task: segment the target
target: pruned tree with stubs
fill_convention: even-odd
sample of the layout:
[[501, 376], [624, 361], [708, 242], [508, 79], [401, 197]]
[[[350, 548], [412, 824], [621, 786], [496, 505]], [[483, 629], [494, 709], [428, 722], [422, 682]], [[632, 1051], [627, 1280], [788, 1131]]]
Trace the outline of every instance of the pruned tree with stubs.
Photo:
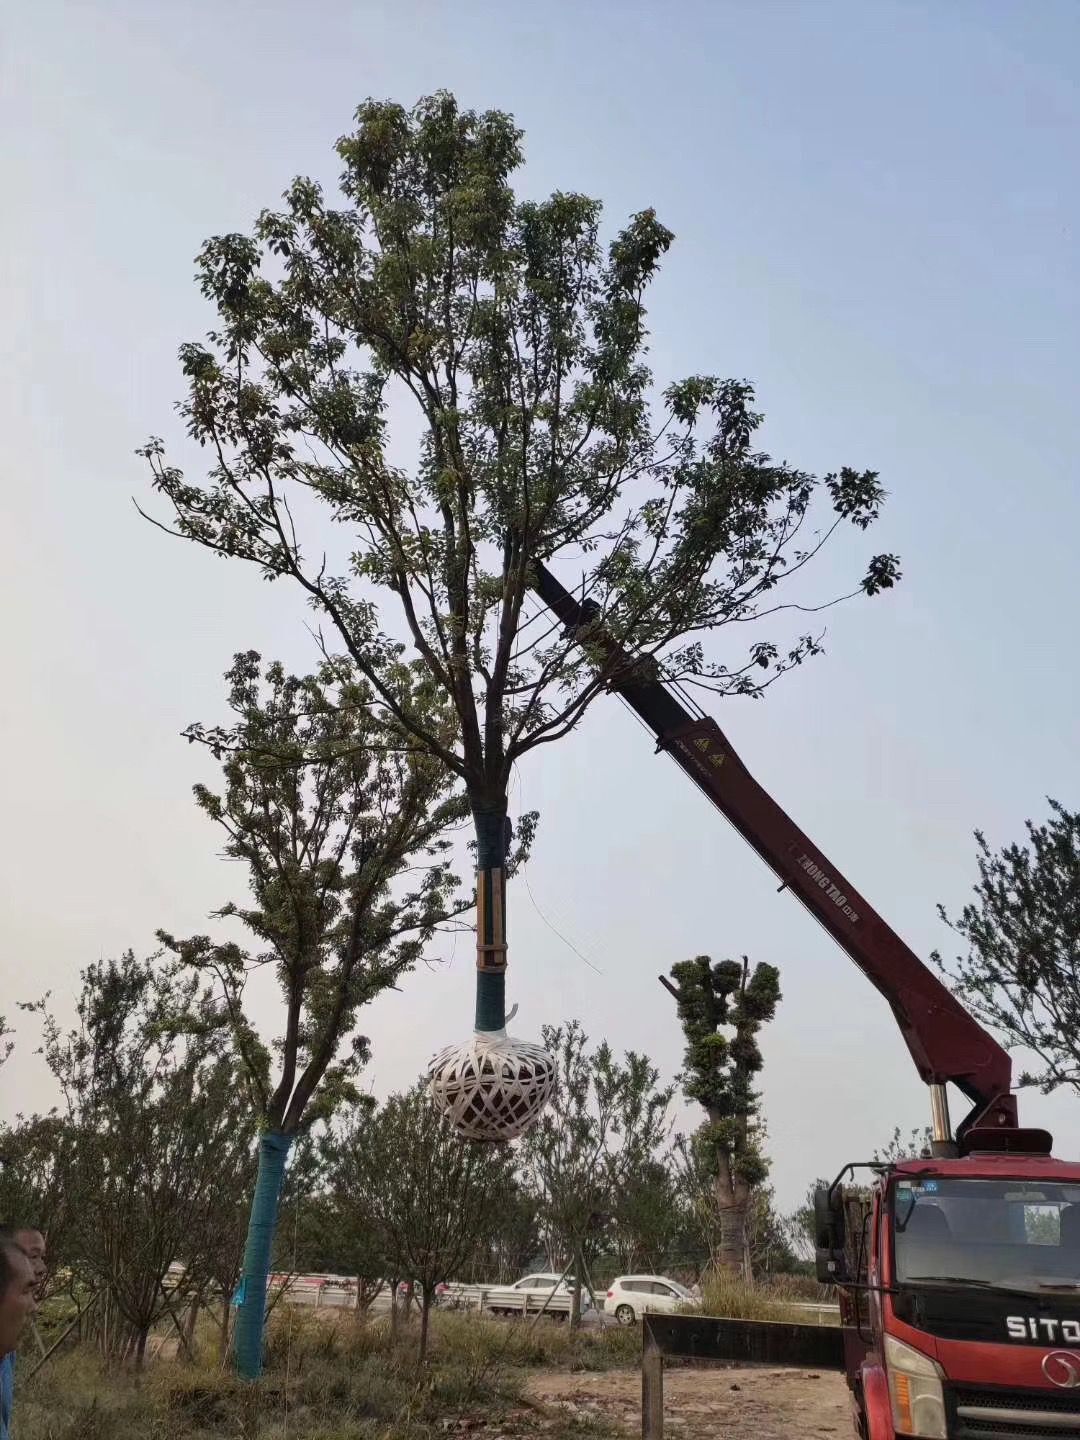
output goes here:
[[[465, 111], [444, 91], [413, 107], [368, 99], [335, 149], [342, 170], [338, 194], [300, 177], [250, 231], [210, 238], [198, 257], [198, 283], [217, 316], [207, 339], [181, 346], [186, 429], [207, 457], [194, 474], [175, 465], [158, 437], [141, 450], [166, 509], [151, 516], [165, 530], [293, 585], [314, 610], [327, 656], [346, 655], [378, 707], [465, 786], [476, 839], [477, 887], [476, 1039], [444, 1059], [451, 1078], [435, 1090], [462, 1133], [508, 1139], [532, 1124], [552, 1085], [552, 1067], [535, 1048], [519, 1054], [506, 1041], [508, 791], [513, 767], [529, 752], [567, 737], [607, 686], [614, 662], [605, 647], [578, 644], [531, 596], [541, 560], [592, 605], [606, 636], [623, 650], [654, 659], [663, 675], [725, 695], [760, 695], [779, 677], [820, 651], [821, 631], [789, 622], [844, 598], [889, 589], [900, 574], [893, 554], [866, 555], [844, 595], [818, 594], [802, 582], [841, 526], [865, 529], [877, 518], [884, 494], [875, 471], [844, 467], [819, 477], [769, 456], [758, 445], [762, 420], [749, 382], [706, 375], [655, 381], [649, 369], [646, 294], [674, 237], [649, 207], [604, 235], [600, 202], [569, 190], [525, 200], [513, 189], [523, 138], [508, 113]], [[519, 840], [528, 843], [533, 817], [519, 816]]]
[[[215, 912], [218, 920], [240, 924], [242, 940], [198, 935], [180, 940], [163, 931], [160, 939], [184, 964], [212, 980], [242, 1065], [249, 1101], [262, 1132], [236, 1312], [235, 1355], [240, 1375], [255, 1379], [261, 1371], [267, 1283], [286, 1160], [297, 1138], [355, 1094], [354, 1078], [368, 1055], [368, 1041], [355, 1030], [360, 1010], [415, 966], [435, 932], [462, 909], [449, 850], [466, 811], [450, 771], [386, 720], [368, 684], [347, 661], [328, 662], [318, 676], [297, 677], [249, 652], [237, 656], [228, 677], [233, 723], [223, 727], [192, 726], [188, 737], [209, 747], [222, 763], [223, 788], [195, 787], [196, 802], [224, 835], [224, 857], [240, 865], [249, 890], [247, 903], [231, 901]], [[282, 1028], [272, 1047], [266, 1046], [249, 1011], [248, 981], [258, 970], [269, 970], [277, 980], [283, 1004]], [[428, 701], [427, 722], [440, 726], [438, 698]], [[400, 690], [424, 684], [403, 666]]]
[[695, 1190], [716, 1233], [710, 1248], [719, 1268], [750, 1278], [751, 1260], [748, 1226], [753, 1193], [768, 1175], [768, 1162], [763, 1150], [756, 1080], [763, 1064], [757, 1037], [761, 1027], [772, 1019], [780, 999], [779, 971], [764, 962], [751, 968], [748, 960], [714, 962], [705, 955], [673, 965], [667, 987], [673, 993], [686, 1042], [682, 1083], [685, 1096], [703, 1107], [707, 1122], [682, 1146], [686, 1175], [696, 1177]]

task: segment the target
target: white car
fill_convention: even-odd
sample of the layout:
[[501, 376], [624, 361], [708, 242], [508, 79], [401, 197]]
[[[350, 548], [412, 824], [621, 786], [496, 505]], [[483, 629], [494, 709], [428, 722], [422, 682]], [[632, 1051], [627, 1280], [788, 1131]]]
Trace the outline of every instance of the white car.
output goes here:
[[[552, 1315], [569, 1314], [572, 1304], [572, 1280], [555, 1273], [536, 1273], [524, 1277], [510, 1286], [490, 1285], [451, 1285], [443, 1299], [442, 1303], [472, 1305], [495, 1314], [536, 1314], [542, 1310]], [[583, 1291], [581, 1301], [583, 1311], [588, 1309], [590, 1303], [587, 1291]]]
[[634, 1324], [644, 1313], [674, 1313], [699, 1302], [694, 1293], [675, 1281], [661, 1275], [628, 1275], [615, 1278], [607, 1292], [604, 1304], [605, 1313], [613, 1315], [620, 1324], [628, 1326]]

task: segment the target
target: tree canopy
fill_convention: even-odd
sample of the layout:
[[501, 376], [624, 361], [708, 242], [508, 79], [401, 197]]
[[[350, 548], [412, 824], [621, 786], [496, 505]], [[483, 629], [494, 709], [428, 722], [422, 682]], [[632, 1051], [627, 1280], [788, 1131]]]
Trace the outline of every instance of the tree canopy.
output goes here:
[[405, 1276], [421, 1285], [421, 1325], [419, 1359], [425, 1358], [430, 1313], [436, 1285], [456, 1277], [457, 1273], [497, 1231], [503, 1206], [512, 1189], [512, 1155], [508, 1148], [458, 1141], [446, 1120], [431, 1106], [422, 1083], [405, 1093], [391, 1096], [377, 1112], [345, 1132], [333, 1149], [332, 1183], [339, 1202], [345, 1201], [371, 1233], [371, 1242], [382, 1253], [391, 1275]]
[[[522, 161], [522, 135], [507, 113], [465, 111], [443, 91], [413, 107], [368, 99], [335, 149], [342, 168], [337, 198], [311, 179], [296, 178], [279, 208], [262, 212], [251, 232], [212, 237], [198, 256], [198, 280], [218, 319], [207, 339], [180, 348], [188, 389], [180, 413], [209, 460], [201, 478], [189, 478], [155, 437], [143, 449], [156, 488], [172, 510], [164, 529], [295, 584], [315, 610], [326, 655], [345, 654], [381, 709], [464, 784], [477, 822], [478, 864], [502, 917], [508, 779], [516, 759], [570, 732], [611, 676], [597, 646], [581, 646], [528, 597], [539, 559], [596, 605], [597, 621], [619, 646], [661, 662], [663, 674], [724, 693], [755, 694], [820, 649], [820, 633], [738, 636], [779, 611], [816, 611], [844, 596], [810, 596], [795, 583], [842, 524], [865, 529], [878, 517], [884, 493], [874, 471], [843, 466], [819, 478], [756, 448], [762, 418], [749, 382], [699, 374], [656, 386], [649, 367], [645, 295], [674, 236], [649, 208], [634, 215], [604, 243], [598, 200], [563, 190], [541, 200], [519, 198], [511, 182]], [[478, 1029], [498, 1030], [504, 1022], [505, 935], [486, 900], [479, 926]], [[872, 595], [895, 584], [897, 557], [875, 554], [847, 591]], [[720, 628], [731, 627], [732, 644], [718, 654]]]
[[1080, 815], [1049, 799], [1050, 816], [1043, 824], [1026, 823], [1027, 843], [1013, 843], [993, 852], [983, 832], [976, 831], [978, 878], [973, 898], [953, 921], [940, 905], [941, 917], [967, 945], [967, 952], [950, 963], [934, 955], [961, 997], [978, 1017], [1002, 1034], [1007, 1045], [1022, 1048], [1037, 1057], [1039, 1068], [1022, 1076], [1021, 1083], [1036, 1085], [1048, 1092], [1065, 1084], [1080, 1092]]
[[[721, 690], [759, 688], [759, 671], [793, 659], [755, 651], [750, 672], [709, 662], [695, 636], [773, 605], [775, 585], [821, 550], [826, 534], [802, 535], [814, 501], [825, 499], [829, 531], [844, 520], [865, 527], [877, 517], [883, 494], [875, 473], [843, 469], [820, 480], [752, 449], [760, 421], [747, 383], [697, 376], [668, 386], [654, 421], [643, 296], [673, 238], [651, 210], [640, 211], [604, 248], [597, 200], [562, 192], [540, 202], [515, 198], [510, 177], [522, 162], [521, 133], [505, 113], [463, 111], [443, 92], [406, 109], [370, 100], [358, 108], [356, 129], [338, 141], [343, 204], [335, 208], [315, 181], [296, 179], [281, 210], [262, 212], [252, 235], [229, 234], [208, 241], [199, 258], [200, 284], [219, 314], [208, 343], [185, 344], [180, 354], [190, 389], [183, 411], [191, 432], [213, 455], [206, 481], [194, 485], [166, 463], [160, 441], [146, 447], [157, 487], [171, 502], [180, 534], [300, 582], [388, 708], [455, 771], [477, 782], [505, 787], [514, 758], [568, 726], [602, 684], [585, 658], [543, 624], [520, 644], [531, 561], [565, 552], [587, 576], [611, 637], [640, 651], [666, 652], [669, 674], [707, 679]], [[460, 734], [449, 744], [398, 685], [399, 646], [369, 598], [373, 589], [393, 592], [412, 646], [458, 710]], [[314, 493], [348, 529], [353, 550], [343, 573], [331, 573], [316, 547], [302, 548], [287, 499], [294, 488]], [[395, 394], [416, 405], [422, 438], [415, 466], [395, 466], [388, 442]], [[894, 556], [872, 558], [859, 588], [871, 594], [897, 578]]]
[[[748, 959], [715, 963], [707, 956], [699, 956], [671, 967], [678, 1012], [686, 1040], [682, 1082], [685, 1096], [703, 1106], [708, 1121], [683, 1148], [687, 1176], [712, 1176], [710, 1208], [720, 1232], [715, 1249], [718, 1261], [727, 1268], [750, 1273], [748, 1220], [753, 1189], [765, 1180], [769, 1168], [761, 1143], [758, 1095], [754, 1087], [763, 1062], [757, 1037], [762, 1026], [772, 1019], [780, 999], [779, 971], [764, 962], [751, 969]], [[703, 1200], [709, 1189], [697, 1184]]]
[[[60, 1259], [101, 1290], [125, 1327], [110, 1343], [128, 1337], [136, 1361], [141, 1363], [150, 1329], [175, 1305], [164, 1283], [173, 1262], [183, 1263], [186, 1277], [175, 1299], [209, 1281], [211, 1255], [236, 1202], [251, 1183], [255, 1120], [239, 1086], [237, 1059], [223, 1031], [218, 1004], [211, 992], [178, 966], [127, 954], [117, 961], [101, 961], [83, 970], [76, 1028], [64, 1031], [43, 1002], [33, 1007], [44, 1016], [44, 1057], [63, 1094], [63, 1115], [26, 1132], [63, 1194], [63, 1226], [49, 1240], [67, 1251]], [[50, 1224], [47, 1210], [36, 1223]]]
[[[373, 711], [369, 688], [340, 663], [307, 678], [288, 675], [279, 663], [264, 665], [255, 651], [237, 655], [227, 677], [234, 723], [224, 727], [191, 726], [188, 737], [209, 746], [222, 762], [223, 789], [195, 786], [198, 807], [225, 833], [224, 855], [243, 864], [251, 901], [222, 904], [215, 916], [240, 921], [250, 944], [198, 935], [181, 940], [163, 931], [160, 938], [185, 964], [212, 978], [222, 998], [256, 1109], [267, 1129], [295, 1135], [352, 1093], [349, 1083], [368, 1056], [367, 1040], [352, 1034], [360, 1008], [414, 966], [435, 929], [461, 907], [449, 855], [452, 831], [463, 819], [462, 801], [445, 769], [427, 753], [408, 746]], [[245, 1009], [245, 989], [253, 972], [273, 967], [285, 1001], [284, 1029], [276, 1044], [277, 1066]]]
[[579, 1022], [573, 1020], [559, 1027], [544, 1027], [543, 1041], [556, 1060], [558, 1081], [552, 1104], [523, 1139], [521, 1155], [526, 1183], [539, 1200], [543, 1223], [548, 1227], [550, 1246], [573, 1268], [574, 1290], [573, 1323], [579, 1320], [583, 1269], [607, 1237], [632, 1180], [646, 1172], [669, 1129], [668, 1113], [674, 1087], [660, 1086], [658, 1072], [646, 1055], [628, 1050], [620, 1062], [605, 1041], [592, 1050]]

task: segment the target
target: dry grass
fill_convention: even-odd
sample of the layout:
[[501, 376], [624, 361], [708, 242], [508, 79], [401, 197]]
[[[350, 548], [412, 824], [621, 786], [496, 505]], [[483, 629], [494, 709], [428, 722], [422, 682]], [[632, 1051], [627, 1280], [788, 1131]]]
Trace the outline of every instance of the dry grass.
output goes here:
[[265, 1377], [258, 1386], [244, 1386], [204, 1357], [198, 1365], [168, 1359], [150, 1363], [142, 1377], [103, 1368], [94, 1353], [76, 1350], [57, 1357], [35, 1379], [17, 1385], [16, 1414], [19, 1440], [223, 1440], [424, 1440], [466, 1431], [473, 1436], [543, 1436], [555, 1440], [612, 1433], [594, 1418], [544, 1414], [522, 1396], [526, 1369], [598, 1370], [637, 1362], [640, 1340], [621, 1330], [571, 1335], [566, 1328], [546, 1321], [535, 1327], [449, 1315], [434, 1315], [430, 1362], [420, 1370], [415, 1363], [415, 1329], [393, 1340], [385, 1323], [357, 1324], [350, 1315], [332, 1322], [295, 1310], [272, 1318]]
[[[214, 1363], [214, 1334], [208, 1327], [198, 1364], [166, 1358], [150, 1363], [142, 1377], [104, 1368], [93, 1351], [73, 1349], [54, 1358], [36, 1378], [17, 1382], [16, 1417], [18, 1440], [323, 1440], [425, 1440], [467, 1434], [474, 1440], [583, 1440], [625, 1433], [595, 1409], [575, 1415], [529, 1398], [525, 1386], [530, 1373], [569, 1375], [637, 1367], [640, 1354], [640, 1327], [587, 1328], [575, 1334], [565, 1325], [545, 1319], [535, 1324], [450, 1313], [433, 1315], [429, 1362], [421, 1369], [416, 1365], [416, 1323], [395, 1339], [384, 1319], [360, 1324], [350, 1312], [316, 1314], [299, 1308], [276, 1312], [271, 1318], [265, 1378], [257, 1387], [242, 1385]], [[788, 1298], [725, 1279], [706, 1282], [703, 1313], [750, 1319], [808, 1321], [807, 1313], [792, 1309]]]
[[821, 1323], [839, 1324], [838, 1317], [829, 1315], [819, 1316], [797, 1307], [801, 1300], [790, 1298], [782, 1290], [768, 1289], [727, 1276], [713, 1275], [704, 1277], [701, 1284], [702, 1298], [700, 1313], [711, 1316], [739, 1319], [809, 1324]]
[[587, 1328], [574, 1332], [564, 1323], [541, 1320], [538, 1324], [518, 1321], [497, 1321], [452, 1313], [440, 1317], [434, 1340], [435, 1353], [438, 1357], [468, 1366], [500, 1362], [516, 1368], [560, 1369], [572, 1372], [595, 1371], [637, 1366], [640, 1362], [641, 1340], [637, 1330], [619, 1327]]

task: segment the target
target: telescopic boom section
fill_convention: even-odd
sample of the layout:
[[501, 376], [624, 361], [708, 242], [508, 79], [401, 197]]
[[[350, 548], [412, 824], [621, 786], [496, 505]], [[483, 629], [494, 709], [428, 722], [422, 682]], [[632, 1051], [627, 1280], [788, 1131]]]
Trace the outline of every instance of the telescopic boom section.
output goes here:
[[605, 637], [592, 606], [573, 597], [541, 564], [536, 564], [534, 589], [567, 629], [603, 654], [609, 688], [622, 696], [658, 739], [657, 748], [669, 754], [817, 919], [889, 1002], [921, 1078], [929, 1085], [953, 1083], [970, 1099], [974, 1108], [958, 1128], [958, 1136], [975, 1127], [1012, 1127], [1017, 1124], [1015, 1099], [1011, 1094], [1011, 1058], [753, 778], [713, 718], [692, 715], [658, 677], [653, 662], [637, 660]]

